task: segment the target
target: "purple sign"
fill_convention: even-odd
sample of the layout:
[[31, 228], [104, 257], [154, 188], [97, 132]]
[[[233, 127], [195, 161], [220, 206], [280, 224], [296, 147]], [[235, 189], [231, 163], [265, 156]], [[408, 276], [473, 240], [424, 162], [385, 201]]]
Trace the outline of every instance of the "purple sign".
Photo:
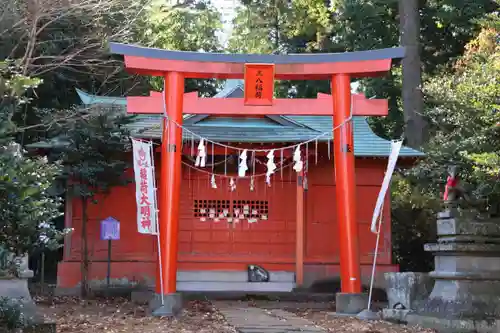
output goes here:
[[101, 240], [119, 240], [120, 238], [120, 222], [115, 219], [111, 217], [109, 217], [101, 221], [101, 227], [100, 234]]

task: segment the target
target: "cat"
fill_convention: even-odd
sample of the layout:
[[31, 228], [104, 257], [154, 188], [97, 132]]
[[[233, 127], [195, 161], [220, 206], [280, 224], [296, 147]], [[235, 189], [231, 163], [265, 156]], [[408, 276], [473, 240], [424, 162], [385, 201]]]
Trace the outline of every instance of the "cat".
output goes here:
[[249, 265], [247, 269], [248, 273], [248, 281], [251, 282], [269, 282], [270, 280], [270, 275], [268, 271], [261, 267], [257, 265]]

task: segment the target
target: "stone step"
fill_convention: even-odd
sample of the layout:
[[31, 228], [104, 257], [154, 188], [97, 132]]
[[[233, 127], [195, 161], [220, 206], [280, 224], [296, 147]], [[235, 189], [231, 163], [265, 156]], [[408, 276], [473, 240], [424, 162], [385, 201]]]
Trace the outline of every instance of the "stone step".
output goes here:
[[199, 292], [205, 291], [218, 292], [269, 292], [291, 292], [295, 287], [295, 283], [291, 282], [244, 282], [212, 281], [180, 281], [176, 284], [179, 291]]
[[[177, 281], [180, 282], [248, 282], [248, 275], [246, 271], [212, 271], [205, 270], [201, 271], [177, 271]], [[270, 283], [277, 282], [282, 282], [295, 283], [295, 275], [293, 272], [279, 271], [270, 271]]]
[[282, 333], [293, 332], [314, 333], [327, 332], [323, 328], [316, 326], [316, 324], [289, 312], [278, 309], [272, 310], [268, 310], [252, 307], [246, 307], [241, 304], [235, 304], [231, 302], [217, 302], [215, 305], [224, 316], [228, 323], [235, 328], [238, 332], [245, 333]]

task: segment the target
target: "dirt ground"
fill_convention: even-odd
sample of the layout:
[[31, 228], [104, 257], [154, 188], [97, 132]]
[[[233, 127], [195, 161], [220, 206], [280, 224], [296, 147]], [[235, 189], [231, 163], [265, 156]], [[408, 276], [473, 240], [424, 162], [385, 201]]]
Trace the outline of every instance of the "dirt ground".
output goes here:
[[116, 333], [120, 332], [127, 333], [189, 333], [193, 332], [208, 333], [218, 332], [223, 333], [236, 333], [234, 329], [228, 326], [223, 316], [216, 311], [209, 302], [192, 301], [188, 303], [179, 319], [156, 318], [147, 315], [145, 306], [139, 306], [124, 299], [80, 301], [72, 298], [54, 298], [50, 303], [45, 300], [38, 300], [38, 306], [46, 318], [57, 323], [57, 332], [88, 333]]
[[[49, 320], [57, 322], [57, 332], [90, 333], [106, 332], [111, 333], [134, 333], [138, 332], [145, 333], [234, 333], [238, 331], [228, 325], [224, 318], [209, 301], [193, 301], [189, 302], [178, 319], [156, 318], [147, 315], [147, 308], [132, 303], [124, 299], [80, 301], [74, 298], [54, 298], [49, 301], [45, 299], [37, 299], [39, 309]], [[329, 310], [323, 309], [308, 310], [298, 306], [296, 310], [286, 309], [302, 317], [309, 319], [318, 326], [324, 328], [326, 332], [345, 333], [359, 332], [364, 333], [427, 333], [432, 331], [381, 322], [364, 322], [353, 319], [327, 319], [326, 315]], [[266, 308], [272, 308], [273, 304], [267, 304]]]
[[324, 328], [327, 332], [344, 333], [362, 332], [363, 333], [434, 333], [434, 331], [420, 328], [388, 323], [383, 321], [374, 321], [368, 322], [350, 318], [343, 318], [327, 319], [327, 315], [328, 311], [320, 310], [297, 310], [299, 311], [292, 311], [299, 316], [303, 317], [313, 322], [318, 326]]

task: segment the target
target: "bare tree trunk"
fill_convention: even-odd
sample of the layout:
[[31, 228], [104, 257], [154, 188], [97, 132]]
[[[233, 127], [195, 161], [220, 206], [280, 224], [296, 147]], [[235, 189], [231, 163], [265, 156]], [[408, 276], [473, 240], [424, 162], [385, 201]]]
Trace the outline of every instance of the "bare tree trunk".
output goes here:
[[89, 289], [88, 283], [89, 269], [88, 242], [87, 231], [88, 218], [87, 213], [88, 200], [85, 196], [81, 198], [82, 208], [82, 227], [81, 236], [82, 240], [81, 263], [81, 297], [85, 299], [88, 295]]
[[279, 54], [280, 42], [280, 13], [278, 5], [279, 5], [277, 1], [274, 1], [275, 11], [274, 24], [275, 28], [274, 45], [274, 53]]
[[406, 55], [402, 62], [403, 83], [402, 94], [407, 143], [409, 147], [417, 148], [421, 147], [425, 142], [427, 135], [427, 123], [423, 116], [422, 76], [421, 71], [420, 46], [419, 48], [420, 33], [419, 0], [399, 0], [400, 30], [401, 43], [406, 49]]

